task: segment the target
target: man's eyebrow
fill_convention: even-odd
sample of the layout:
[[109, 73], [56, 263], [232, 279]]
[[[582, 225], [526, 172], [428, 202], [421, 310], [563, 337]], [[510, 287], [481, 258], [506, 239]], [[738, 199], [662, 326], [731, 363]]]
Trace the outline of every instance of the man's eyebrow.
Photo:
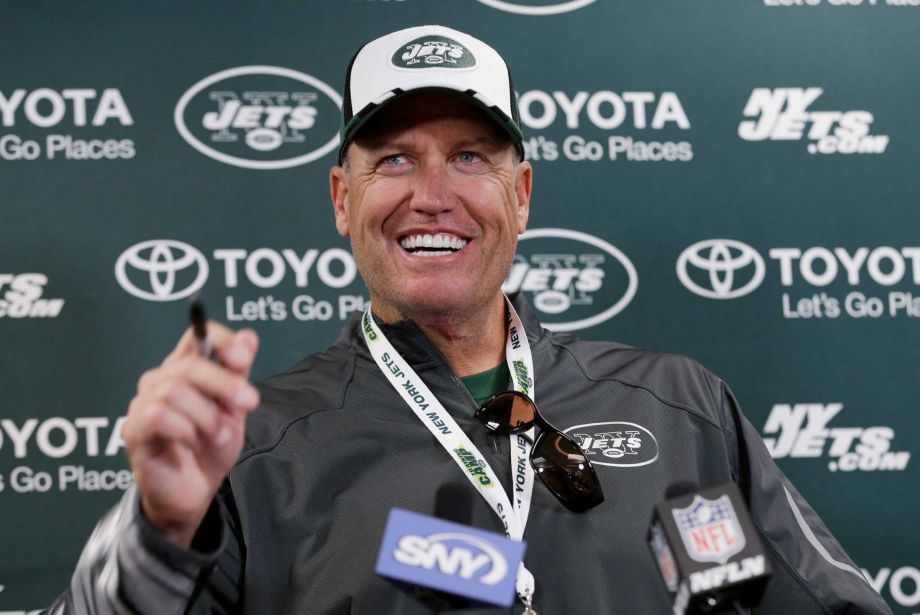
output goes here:
[[506, 144], [504, 140], [493, 136], [482, 136], [476, 138], [463, 140], [459, 141], [454, 144], [454, 148], [475, 147], [485, 147], [493, 149], [502, 149]]
[[361, 141], [360, 143], [361, 147], [373, 153], [379, 152], [383, 150], [404, 151], [410, 151], [412, 148], [409, 142], [405, 141], [377, 140], [370, 139], [372, 140]]

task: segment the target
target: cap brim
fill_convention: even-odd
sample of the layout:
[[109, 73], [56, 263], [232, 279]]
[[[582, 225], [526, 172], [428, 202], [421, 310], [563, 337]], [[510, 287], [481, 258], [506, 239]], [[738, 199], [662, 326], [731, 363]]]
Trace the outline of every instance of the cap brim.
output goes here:
[[518, 125], [495, 105], [491, 105], [484, 101], [473, 90], [461, 90], [447, 86], [427, 86], [408, 90], [397, 89], [391, 92], [389, 97], [377, 104], [372, 103], [367, 105], [360, 113], [355, 116], [342, 128], [338, 155], [339, 165], [343, 161], [344, 153], [346, 149], [360, 129], [382, 109], [411, 94], [428, 91], [441, 91], [451, 93], [472, 104], [481, 110], [507, 133], [511, 139], [519, 156], [523, 161], [524, 155], [522, 142], [524, 137]]

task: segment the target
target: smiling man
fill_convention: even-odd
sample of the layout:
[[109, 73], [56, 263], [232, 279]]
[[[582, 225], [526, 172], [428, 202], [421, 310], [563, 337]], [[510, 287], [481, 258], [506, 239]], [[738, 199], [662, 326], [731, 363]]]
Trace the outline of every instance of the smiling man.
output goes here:
[[435, 90], [424, 90], [404, 96], [399, 105], [389, 104], [374, 116], [346, 149], [343, 165], [331, 171], [331, 189], [338, 232], [351, 238], [352, 250], [371, 295], [375, 315], [387, 322], [412, 319], [445, 356], [457, 375], [464, 376], [492, 368], [503, 361], [505, 332], [505, 301], [499, 289], [511, 265], [518, 235], [526, 229], [533, 172], [529, 162], [522, 162], [510, 135], [497, 128], [484, 111], [455, 95]]
[[[747, 502], [774, 569], [759, 613], [890, 613], [819, 518], [777, 468], [724, 382], [686, 358], [546, 332], [522, 297], [506, 298], [500, 290], [529, 217], [533, 169], [524, 156], [509, 68], [495, 50], [467, 34], [434, 25], [396, 31], [361, 47], [347, 71], [340, 163], [329, 174], [336, 229], [348, 238], [371, 297], [373, 309], [348, 323], [336, 345], [254, 388], [246, 381], [258, 347], [255, 334], [209, 323], [208, 334], [220, 364], [201, 356], [189, 331], [162, 365], [142, 376], [123, 431], [137, 486], [102, 520], [84, 551], [68, 591], [50, 608], [53, 613], [430, 613], [417, 598], [373, 573], [387, 512], [394, 507], [432, 513], [438, 489], [459, 482], [473, 494], [470, 524], [529, 542], [524, 566], [516, 574], [517, 603], [512, 613], [668, 613], [672, 607], [645, 539], [653, 511], [669, 484], [683, 480], [707, 487], [735, 481]], [[508, 613], [508, 609], [478, 608], [468, 613]]]

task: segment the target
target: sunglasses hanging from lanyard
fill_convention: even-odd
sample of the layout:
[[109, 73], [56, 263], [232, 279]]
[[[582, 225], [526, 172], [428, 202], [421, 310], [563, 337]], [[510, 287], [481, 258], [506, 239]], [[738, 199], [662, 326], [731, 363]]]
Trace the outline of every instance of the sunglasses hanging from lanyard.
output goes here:
[[582, 512], [594, 507], [604, 501], [603, 491], [595, 471], [587, 456], [574, 440], [551, 425], [542, 417], [533, 401], [526, 394], [516, 391], [506, 391], [497, 394], [485, 402], [474, 415], [491, 433], [503, 435], [516, 434], [527, 431], [534, 423], [542, 430], [531, 448], [530, 461], [536, 475], [556, 498], [569, 509], [576, 512]]

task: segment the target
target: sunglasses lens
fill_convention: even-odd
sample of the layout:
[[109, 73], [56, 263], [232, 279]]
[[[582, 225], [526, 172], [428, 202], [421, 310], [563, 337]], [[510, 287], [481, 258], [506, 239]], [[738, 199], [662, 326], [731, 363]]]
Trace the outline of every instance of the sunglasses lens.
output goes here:
[[[541, 480], [560, 502], [569, 509], [578, 512], [587, 510], [603, 502], [604, 496], [595, 472], [584, 453], [573, 440], [542, 421], [539, 423], [545, 430], [537, 439], [531, 452], [531, 464]], [[530, 398], [516, 391], [507, 391], [496, 395], [484, 403], [474, 416], [491, 431], [499, 434], [518, 433], [530, 427], [537, 419], [537, 410]]]
[[524, 395], [513, 391], [507, 391], [494, 396], [489, 400], [476, 412], [475, 417], [484, 423], [489, 430], [498, 433], [512, 433], [530, 425], [535, 420], [536, 410], [532, 401]]
[[603, 493], [595, 471], [585, 455], [575, 442], [559, 432], [547, 431], [539, 437], [532, 452], [531, 461], [537, 475], [563, 505], [573, 511], [580, 512], [590, 509], [604, 501]]

